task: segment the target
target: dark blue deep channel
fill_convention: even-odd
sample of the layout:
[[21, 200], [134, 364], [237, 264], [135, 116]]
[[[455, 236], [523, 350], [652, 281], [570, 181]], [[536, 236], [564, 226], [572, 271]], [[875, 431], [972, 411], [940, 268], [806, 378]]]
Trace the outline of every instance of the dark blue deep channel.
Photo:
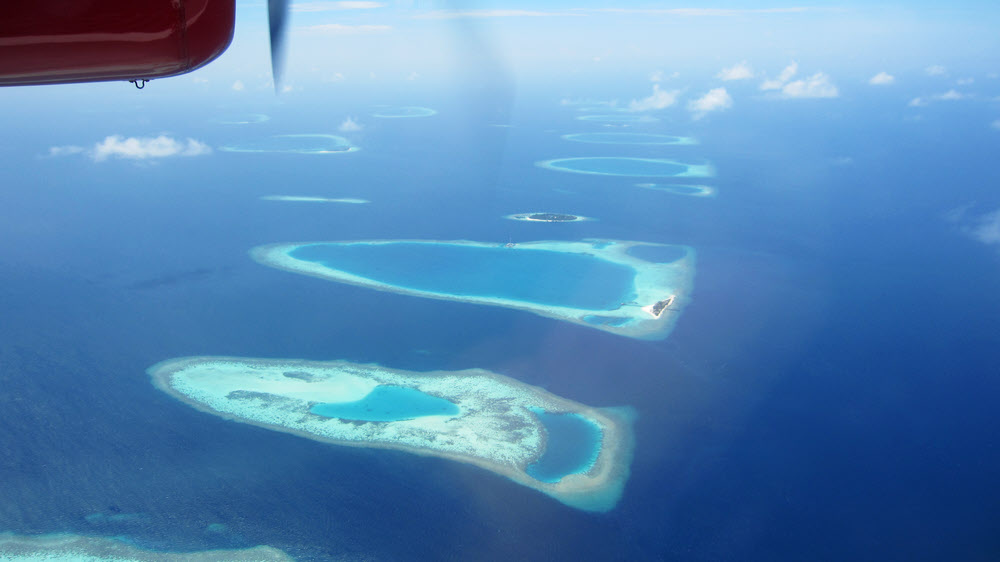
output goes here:
[[558, 482], [567, 475], [587, 472], [596, 460], [600, 452], [602, 437], [601, 429], [592, 422], [577, 414], [553, 414], [535, 408], [531, 409], [543, 424], [547, 435], [545, 451], [537, 461], [526, 468], [526, 472], [537, 480], [550, 483]]
[[539, 304], [594, 310], [610, 310], [618, 308], [620, 303], [634, 300], [633, 284], [635, 272], [632, 268], [589, 255], [547, 250], [533, 250], [495, 246], [476, 246], [428, 242], [400, 242], [381, 244], [365, 244], [322, 243], [303, 245], [289, 252], [292, 257], [395, 286], [423, 291], [461, 296], [502, 298]]

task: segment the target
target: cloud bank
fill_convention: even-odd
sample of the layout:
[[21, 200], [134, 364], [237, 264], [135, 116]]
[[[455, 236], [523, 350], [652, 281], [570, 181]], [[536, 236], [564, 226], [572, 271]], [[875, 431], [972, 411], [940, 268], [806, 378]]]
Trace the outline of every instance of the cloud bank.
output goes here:
[[675, 104], [680, 91], [676, 90], [665, 91], [660, 89], [659, 84], [654, 83], [653, 88], [653, 93], [648, 97], [638, 100], [633, 100], [629, 105], [629, 111], [643, 111], [663, 109], [671, 106]]
[[710, 112], [728, 109], [733, 106], [733, 101], [725, 88], [714, 88], [701, 97], [688, 103], [688, 110], [692, 112], [694, 119], [700, 119]]
[[96, 162], [101, 162], [111, 158], [117, 158], [137, 160], [156, 159], [177, 156], [196, 156], [208, 154], [212, 152], [211, 148], [203, 142], [190, 138], [182, 141], [163, 135], [156, 137], [124, 137], [120, 135], [112, 135], [95, 144], [90, 150], [77, 146], [52, 147], [49, 151], [49, 156], [62, 156], [85, 153]]
[[765, 80], [760, 86], [760, 90], [779, 90], [797, 73], [798, 67], [797, 62], [793, 62], [783, 69], [778, 78], [774, 80]]
[[837, 88], [826, 74], [819, 72], [807, 78], [790, 82], [784, 85], [781, 90], [783, 95], [790, 98], [833, 98], [838, 96], [839, 92]]
[[874, 76], [869, 80], [869, 84], [874, 85], [889, 85], [895, 83], [895, 77], [883, 71]]
[[717, 78], [718, 78], [724, 81], [729, 81], [749, 79], [754, 77], [754, 74], [751, 68], [746, 61], [743, 61], [731, 67], [725, 68], [717, 74]]
[[341, 132], [355, 132], [363, 130], [363, 126], [355, 121], [352, 117], [348, 117], [339, 125], [338, 130]]

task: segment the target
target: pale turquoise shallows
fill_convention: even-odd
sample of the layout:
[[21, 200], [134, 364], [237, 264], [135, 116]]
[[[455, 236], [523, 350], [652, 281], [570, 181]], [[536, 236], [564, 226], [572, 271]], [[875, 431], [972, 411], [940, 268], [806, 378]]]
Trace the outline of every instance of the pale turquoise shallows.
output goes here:
[[460, 409], [452, 402], [411, 388], [389, 385], [381, 385], [376, 387], [362, 399], [354, 401], [334, 403], [329, 402], [316, 404], [310, 409], [311, 413], [325, 417], [349, 420], [383, 422], [403, 421], [421, 417], [442, 415], [453, 416], [460, 414]]

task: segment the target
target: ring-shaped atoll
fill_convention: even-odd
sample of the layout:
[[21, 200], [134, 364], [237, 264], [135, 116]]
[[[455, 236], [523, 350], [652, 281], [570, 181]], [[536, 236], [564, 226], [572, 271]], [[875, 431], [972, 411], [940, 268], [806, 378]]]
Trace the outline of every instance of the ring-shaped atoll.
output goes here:
[[271, 196], [261, 196], [260, 200], [271, 201], [296, 202], [334, 203], [355, 204], [366, 204], [371, 202], [369, 200], [357, 198], [331, 198], [308, 196], [269, 195]]
[[242, 153], [278, 153], [311, 154], [336, 154], [354, 152], [361, 150], [347, 139], [339, 136], [326, 134], [286, 134], [243, 141], [239, 144], [224, 146], [220, 149], [227, 152]]
[[0, 561], [34, 561], [111, 562], [215, 562], [225, 560], [251, 562], [292, 562], [294, 558], [282, 551], [272, 547], [263, 546], [241, 549], [226, 549], [175, 553], [143, 549], [115, 539], [66, 534], [34, 535], [30, 536], [0, 533]]
[[265, 265], [326, 280], [407, 295], [518, 309], [628, 337], [643, 339], [663, 339], [670, 333], [689, 297], [694, 275], [695, 250], [683, 245], [684, 258], [668, 264], [651, 262], [631, 255], [628, 250], [635, 245], [668, 245], [612, 240], [550, 241], [502, 244], [466, 241], [400, 240], [369, 240], [363, 241], [317, 242], [264, 245], [251, 250], [251, 257]]
[[410, 118], [427, 117], [435, 115], [437, 111], [430, 108], [415, 106], [402, 106], [400, 107], [385, 107], [377, 109], [371, 116], [378, 118]]
[[538, 212], [522, 213], [507, 215], [503, 218], [520, 221], [531, 222], [542, 222], [546, 223], [567, 222], [581, 222], [595, 220], [588, 217], [564, 213]]
[[600, 175], [636, 177], [709, 177], [715, 174], [711, 164], [689, 164], [670, 159], [621, 157], [573, 157], [537, 162], [540, 167], [556, 171]]
[[645, 123], [650, 123], [659, 121], [659, 119], [653, 116], [627, 113], [620, 113], [618, 114], [599, 114], [581, 115], [576, 117], [577, 120], [604, 123], [624, 124]]
[[698, 142], [692, 137], [677, 136], [649, 133], [594, 132], [596, 133], [579, 133], [562, 135], [561, 139], [579, 142], [605, 144], [657, 145], [692, 145]]
[[699, 197], [714, 197], [717, 193], [715, 188], [707, 185], [681, 184], [640, 183], [635, 186], [649, 189], [667, 192], [672, 194]]
[[315, 361], [221, 357], [191, 357], [166, 360], [147, 369], [156, 387], [199, 410], [228, 419], [338, 445], [392, 449], [453, 460], [479, 466], [548, 495], [572, 507], [590, 511], [609, 511], [618, 502], [629, 473], [633, 444], [630, 408], [596, 408], [580, 404], [508, 377], [484, 370], [416, 372], [342, 361]]
[[269, 115], [258, 113], [250, 113], [252, 114], [234, 115], [230, 115], [216, 118], [211, 121], [215, 123], [226, 125], [242, 125], [263, 123], [270, 120]]

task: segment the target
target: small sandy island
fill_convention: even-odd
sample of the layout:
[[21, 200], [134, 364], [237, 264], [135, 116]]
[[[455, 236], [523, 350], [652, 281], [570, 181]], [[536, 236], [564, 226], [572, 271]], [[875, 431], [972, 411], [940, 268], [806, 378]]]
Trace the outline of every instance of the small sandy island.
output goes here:
[[[322, 362], [224, 357], [191, 357], [166, 360], [147, 369], [156, 387], [199, 410], [233, 420], [338, 445], [395, 449], [422, 455], [439, 457], [479, 466], [548, 495], [569, 506], [588, 511], [608, 511], [617, 504], [628, 476], [633, 447], [630, 408], [596, 408], [580, 404], [508, 377], [484, 370], [414, 372], [343, 361]], [[529, 475], [529, 468], [545, 457], [550, 434], [537, 413], [573, 416], [597, 429], [598, 441], [585, 446], [594, 456], [554, 481], [541, 481]], [[451, 403], [454, 411], [444, 414], [426, 412], [392, 421], [365, 421], [317, 414], [321, 407], [356, 404], [375, 394], [375, 389], [392, 389]], [[568, 442], [560, 442], [556, 449], [564, 449]]]
[[580, 222], [593, 220], [591, 218], [577, 215], [562, 213], [540, 212], [534, 212], [532, 213], [523, 213], [507, 215], [504, 218], [521, 221], [532, 222], [545, 222], [549, 223], [556, 222]]
[[176, 553], [145, 550], [113, 539], [67, 534], [55, 534], [35, 536], [26, 536], [0, 532], [0, 561], [28, 561], [119, 562], [207, 562], [230, 561], [253, 562], [281, 562], [295, 560], [282, 551], [271, 547], [259, 546], [253, 548], [216, 550]]

